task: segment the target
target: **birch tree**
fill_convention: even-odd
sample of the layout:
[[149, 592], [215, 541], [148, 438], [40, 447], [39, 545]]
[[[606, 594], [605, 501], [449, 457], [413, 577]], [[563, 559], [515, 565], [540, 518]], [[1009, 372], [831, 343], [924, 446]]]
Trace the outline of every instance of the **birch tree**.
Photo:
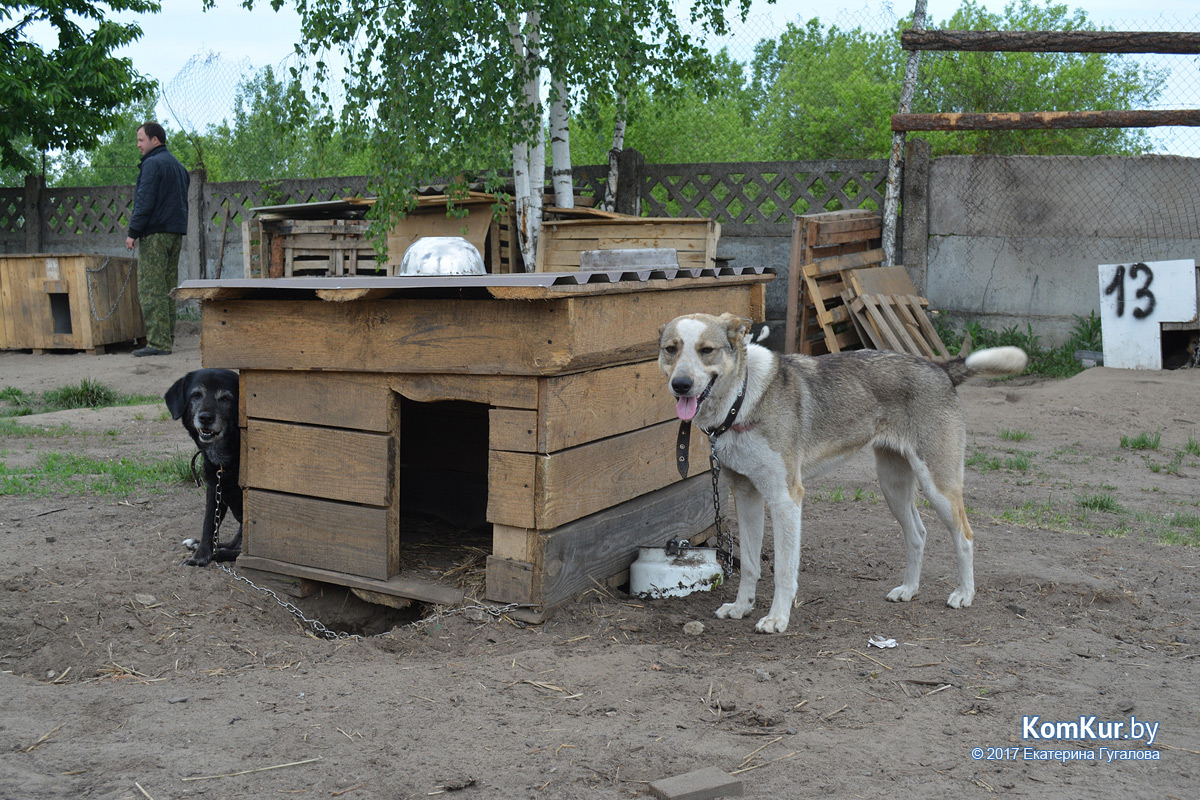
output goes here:
[[[733, 1], [744, 18], [751, 0], [694, 0], [686, 24], [676, 16], [674, 4], [651, 0], [292, 0], [302, 22], [297, 51], [320, 84], [330, 76], [331, 48], [345, 65], [340, 113], [344, 123], [370, 137], [380, 160], [376, 166], [374, 187], [379, 197], [371, 213], [385, 228], [414, 207], [416, 186], [440, 178], [459, 178], [458, 187], [479, 180], [492, 190], [502, 189], [501, 174], [511, 169], [515, 210], [527, 269], [533, 269], [544, 194], [547, 137], [552, 148], [555, 203], [568, 206], [572, 203], [568, 118], [579, 105], [617, 96], [623, 82], [641, 74], [670, 73], [693, 62], [703, 43], [684, 31], [690, 25], [704, 32], [725, 33], [725, 13]], [[278, 10], [290, 0], [260, 0]], [[327, 112], [335, 105], [325, 96]]]

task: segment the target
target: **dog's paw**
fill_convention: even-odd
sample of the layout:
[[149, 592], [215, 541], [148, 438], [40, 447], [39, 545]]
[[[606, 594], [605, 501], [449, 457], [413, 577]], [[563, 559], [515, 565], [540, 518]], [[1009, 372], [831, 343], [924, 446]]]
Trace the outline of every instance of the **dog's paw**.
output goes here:
[[962, 608], [969, 607], [972, 603], [974, 595], [974, 591], [968, 592], [960, 588], [951, 593], [947, 601], [947, 605], [952, 608]]
[[789, 621], [789, 614], [780, 614], [773, 611], [766, 616], [760, 619], [756, 625], [756, 631], [767, 634], [778, 633], [782, 633], [786, 631]]
[[199, 540], [192, 538], [187, 538], [182, 541], [182, 545], [187, 549], [194, 551], [198, 548], [199, 544]]
[[218, 562], [231, 562], [235, 561], [241, 553], [241, 548], [234, 548], [218, 547], [214, 553], [213, 557], [213, 561]]
[[896, 587], [889, 592], [886, 599], [891, 602], [907, 602], [917, 595], [917, 587], [911, 587], [906, 584]]
[[741, 619], [750, 611], [753, 606], [753, 602], [745, 603], [734, 602], [724, 604], [717, 609], [715, 616], [719, 618], [723, 618]]
[[207, 566], [212, 559], [211, 554], [205, 554], [197, 553], [183, 562], [183, 565], [202, 567]]

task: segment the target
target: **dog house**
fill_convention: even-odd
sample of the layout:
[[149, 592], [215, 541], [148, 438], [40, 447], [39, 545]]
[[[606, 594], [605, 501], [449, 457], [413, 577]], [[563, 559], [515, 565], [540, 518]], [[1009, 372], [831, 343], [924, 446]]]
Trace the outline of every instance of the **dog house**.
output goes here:
[[564, 600], [628, 569], [639, 545], [662, 543], [672, 536], [701, 541], [714, 521], [706, 439], [695, 432], [690, 475], [681, 480], [673, 455], [677, 430], [673, 399], [656, 364], [658, 327], [681, 313], [727, 311], [762, 321], [768, 269], [714, 267], [633, 272], [584, 272], [438, 277], [291, 278], [185, 282], [176, 294], [201, 303], [203, 365], [240, 370], [245, 510], [242, 567], [345, 586], [367, 593], [444, 604], [458, 603], [467, 595], [526, 606], [535, 620]]
[[103, 354], [107, 345], [130, 342], [145, 336], [137, 286], [136, 259], [89, 254], [0, 255], [0, 349], [31, 349], [37, 352], [56, 349], [82, 350]]

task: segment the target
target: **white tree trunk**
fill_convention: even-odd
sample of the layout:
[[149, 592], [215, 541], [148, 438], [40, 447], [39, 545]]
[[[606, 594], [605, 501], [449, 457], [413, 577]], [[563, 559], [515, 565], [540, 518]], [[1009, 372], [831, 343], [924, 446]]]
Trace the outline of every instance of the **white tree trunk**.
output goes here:
[[559, 77], [553, 77], [552, 82], [552, 96], [550, 110], [550, 131], [552, 162], [552, 181], [556, 205], [563, 208], [572, 208], [574, 192], [572, 181], [572, 165], [570, 151], [569, 120], [566, 85]]
[[614, 125], [613, 145], [608, 154], [609, 169], [605, 197], [602, 208], [609, 211], [615, 211], [615, 197], [617, 189], [619, 174], [619, 158], [623, 149], [626, 124], [625, 116], [626, 104], [626, 97], [622, 94], [618, 96]]
[[527, 13], [524, 34], [517, 23], [509, 25], [511, 40], [517, 57], [534, 68], [524, 86], [523, 109], [518, 108], [518, 118], [525, 118], [524, 110], [533, 109], [535, 121], [530, 141], [514, 142], [514, 202], [520, 247], [526, 272], [531, 272], [536, 270], [537, 241], [541, 226], [545, 177], [545, 132], [541, 120], [540, 76], [539, 61], [540, 38], [538, 28], [541, 17], [535, 9]]

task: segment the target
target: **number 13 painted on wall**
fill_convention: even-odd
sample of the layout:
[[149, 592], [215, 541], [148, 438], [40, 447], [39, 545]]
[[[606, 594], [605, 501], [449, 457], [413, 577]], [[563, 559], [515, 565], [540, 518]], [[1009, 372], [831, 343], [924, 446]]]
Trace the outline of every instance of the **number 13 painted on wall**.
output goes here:
[[[1156, 299], [1154, 293], [1149, 288], [1154, 279], [1153, 271], [1146, 263], [1135, 263], [1128, 269], [1128, 277], [1131, 281], [1135, 281], [1144, 274], [1144, 283], [1136, 290], [1135, 297], [1140, 301], [1144, 301], [1144, 305], [1136, 306], [1132, 311], [1133, 317], [1139, 320], [1144, 319], [1153, 313], [1156, 305]], [[1125, 291], [1126, 265], [1117, 265], [1112, 281], [1104, 288], [1104, 295], [1116, 294], [1116, 317], [1123, 317], [1125, 309]]]

